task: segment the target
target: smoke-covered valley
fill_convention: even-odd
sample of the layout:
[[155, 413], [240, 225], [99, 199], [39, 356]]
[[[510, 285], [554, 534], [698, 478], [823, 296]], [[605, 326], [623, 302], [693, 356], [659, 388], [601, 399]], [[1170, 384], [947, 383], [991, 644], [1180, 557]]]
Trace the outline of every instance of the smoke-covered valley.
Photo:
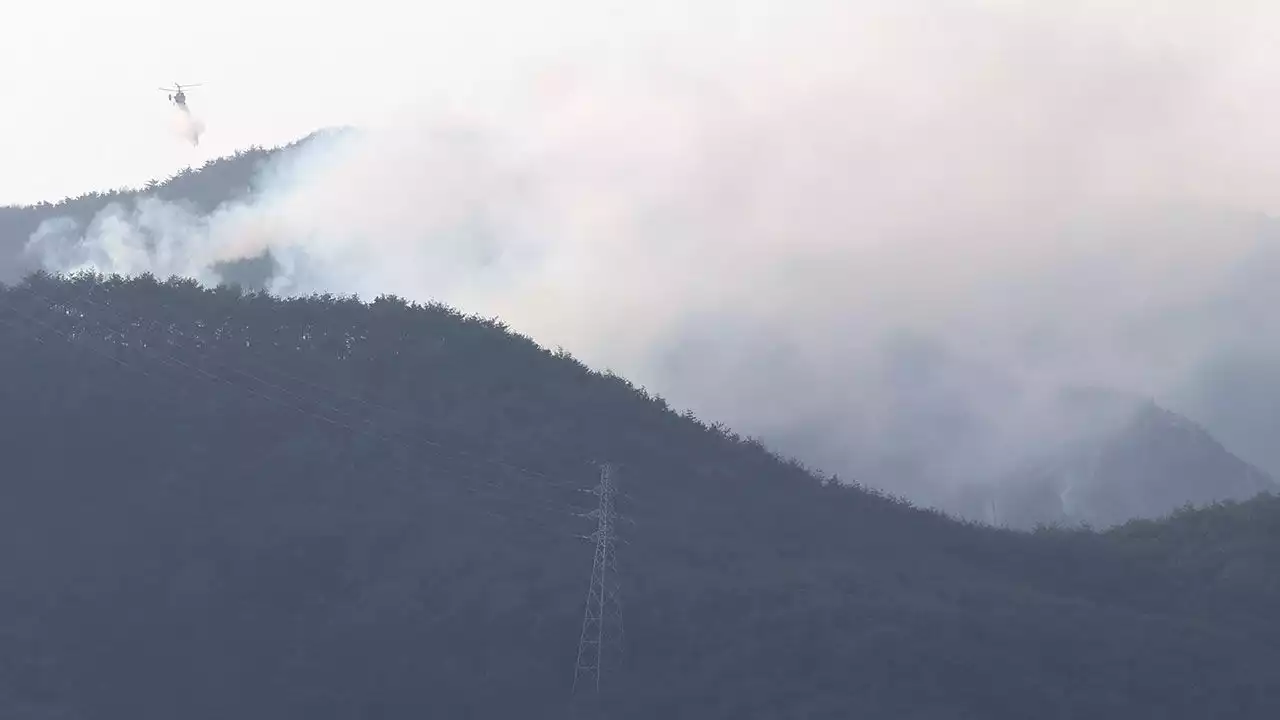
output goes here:
[[217, 283], [222, 263], [270, 254], [276, 266], [267, 288], [278, 293], [389, 293], [500, 317], [516, 330], [624, 375], [709, 420], [722, 421], [816, 467], [928, 503], [954, 507], [962, 490], [992, 482], [1065, 447], [1125, 430], [1137, 411], [1078, 408], [1074, 391], [1099, 388], [1151, 399], [1206, 425], [1231, 451], [1278, 476], [1280, 453], [1270, 439], [1280, 427], [1280, 333], [1268, 319], [1277, 302], [1280, 226], [1267, 216], [1280, 201], [1280, 140], [1269, 86], [1280, 56], [1264, 33], [1280, 11], [1241, 1], [1229, 12], [1172, 2], [1158, 16], [1134, 3], [869, 2], [850, 4], [805, 0], [771, 12], [744, 5], [731, 19], [708, 12], [687, 33], [659, 32], [660, 22], [637, 22], [606, 56], [597, 47], [512, 65], [504, 80], [465, 95], [411, 96], [397, 115], [274, 157], [251, 195], [207, 215], [156, 197], [107, 208], [85, 227], [65, 218], [42, 224], [13, 263], [59, 271], [179, 274]]

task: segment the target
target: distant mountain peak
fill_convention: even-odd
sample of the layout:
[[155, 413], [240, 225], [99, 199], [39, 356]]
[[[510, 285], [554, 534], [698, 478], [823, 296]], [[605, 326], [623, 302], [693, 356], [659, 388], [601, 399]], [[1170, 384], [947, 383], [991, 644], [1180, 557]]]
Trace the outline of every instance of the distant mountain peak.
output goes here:
[[1162, 517], [1185, 505], [1203, 506], [1226, 500], [1245, 500], [1277, 489], [1277, 484], [1268, 474], [1234, 455], [1198, 423], [1151, 400], [1121, 393], [1087, 392], [1072, 395], [1073, 401], [1081, 401], [1110, 414], [1126, 412], [1124, 423], [1064, 445], [1061, 450], [1030, 459], [986, 492], [982, 514], [1002, 524], [1026, 528], [1041, 524], [1112, 526], [1132, 519]]

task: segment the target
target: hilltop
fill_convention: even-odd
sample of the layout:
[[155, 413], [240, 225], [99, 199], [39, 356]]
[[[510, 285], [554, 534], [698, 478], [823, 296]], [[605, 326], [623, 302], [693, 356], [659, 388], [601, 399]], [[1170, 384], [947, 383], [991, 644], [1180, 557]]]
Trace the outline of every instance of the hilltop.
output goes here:
[[345, 128], [335, 128], [316, 132], [283, 146], [268, 148], [254, 146], [224, 157], [208, 161], [198, 168], [185, 167], [167, 179], [152, 181], [142, 188], [124, 188], [103, 192], [93, 192], [51, 203], [47, 202], [24, 206], [0, 206], [0, 282], [12, 283], [28, 273], [40, 269], [23, 253], [27, 241], [45, 221], [62, 218], [70, 219], [82, 227], [88, 226], [99, 213], [113, 203], [127, 205], [145, 197], [154, 197], [166, 201], [182, 203], [198, 213], [207, 214], [227, 203], [248, 198], [258, 189], [264, 169], [271, 163], [301, 151], [318, 141], [329, 139], [351, 131]]
[[[1021, 469], [1004, 477], [983, 478], [956, 500], [941, 498], [939, 472], [945, 470], [961, 444], [971, 441], [970, 425], [982, 423], [970, 407], [948, 406], [944, 393], [930, 390], [927, 370], [945, 359], [921, 357], [919, 349], [898, 360], [894, 370], [916, 367], [897, 382], [915, 387], [910, 404], [924, 411], [902, 414], [892, 437], [916, 438], [881, 458], [875, 454], [883, 449], [854, 444], [860, 451], [836, 459], [833, 469], [846, 476], [852, 473], [879, 487], [887, 487], [973, 518], [993, 520], [1026, 529], [1040, 522], [1107, 526], [1135, 517], [1158, 517], [1189, 502], [1200, 505], [1226, 499], [1245, 499], [1258, 491], [1274, 489], [1274, 482], [1264, 473], [1238, 457], [1203, 427], [1192, 444], [1199, 449], [1195, 458], [1189, 458], [1179, 428], [1192, 420], [1166, 412], [1142, 431], [1123, 426], [1085, 448], [1065, 441], [1055, 450], [1019, 460]], [[36, 252], [26, 253], [27, 241], [45, 222], [69, 220], [84, 230], [110, 205], [121, 207], [126, 218], [130, 208], [154, 199], [182, 206], [198, 217], [250, 198], [279, 179], [279, 168], [315, 143], [348, 131], [342, 129], [319, 132], [280, 148], [253, 148], [140, 188], [101, 193], [20, 208], [0, 208], [0, 282], [13, 282], [39, 267]], [[265, 287], [279, 268], [268, 253], [258, 257], [216, 265], [213, 269], [220, 280], [252, 290]], [[831, 448], [849, 444], [849, 437], [821, 440], [831, 433], [818, 426], [794, 430], [795, 438], [773, 438], [805, 459], [832, 458]], [[1240, 432], [1234, 414], [1217, 412], [1214, 419], [1220, 427], [1234, 428], [1233, 441], [1258, 435]], [[1106, 465], [1100, 474], [1091, 470], [1105, 447], [1109, 458], [1128, 451], [1131, 460]], [[1063, 493], [1086, 474], [1093, 485], [1091, 499]], [[1075, 421], [1087, 428], [1099, 423], [1088, 417]], [[1200, 406], [1212, 408], [1223, 403], [1201, 402]], [[984, 392], [1000, 393], [999, 383]], [[1266, 456], [1252, 445], [1253, 457]], [[971, 378], [980, 387], [983, 378]], [[996, 480], [995, 490], [985, 489]]]
[[1270, 660], [1280, 636], [1275, 607], [1277, 504], [1270, 498], [1187, 513], [1165, 522], [1127, 525], [1112, 532], [1015, 533], [956, 521], [810, 472], [723, 428], [672, 411], [661, 398], [507, 330], [500, 322], [382, 296], [370, 302], [328, 296], [290, 299], [181, 281], [37, 275], [0, 295], [0, 392], [5, 410], [2, 548], [5, 558], [0, 706], [8, 717], [352, 718], [564, 716], [591, 560], [588, 518], [596, 461], [617, 462], [626, 498], [619, 555], [627, 632], [626, 665], [611, 676], [615, 718], [917, 717], [1263, 718], [1280, 711], [1280, 672]]

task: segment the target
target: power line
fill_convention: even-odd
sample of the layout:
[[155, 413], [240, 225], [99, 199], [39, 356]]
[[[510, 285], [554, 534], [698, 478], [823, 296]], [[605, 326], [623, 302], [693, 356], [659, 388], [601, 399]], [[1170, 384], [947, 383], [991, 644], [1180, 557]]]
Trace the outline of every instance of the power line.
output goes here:
[[[175, 354], [180, 345], [171, 341], [176, 334], [199, 346], [205, 343], [152, 320], [123, 318], [106, 302], [105, 312], [121, 323], [119, 327], [74, 309], [74, 305], [44, 296], [32, 286], [19, 291], [44, 302], [45, 311], [73, 325], [68, 331], [32, 313], [19, 309], [8, 291], [0, 288], [0, 304], [21, 319], [55, 333], [71, 344], [78, 344], [122, 368], [151, 376], [147, 369], [125, 358], [122, 348], [150, 358], [177, 375], [229, 385], [256, 398], [279, 405], [329, 425], [415, 449], [430, 449], [431, 454], [450, 455], [512, 470], [519, 475], [543, 480], [530, 489], [544, 490], [562, 486], [597, 495], [597, 509], [577, 516], [596, 519], [596, 531], [585, 538], [594, 541], [595, 553], [580, 638], [573, 689], [574, 700], [589, 694], [599, 703], [606, 671], [613, 673], [621, 665], [623, 629], [616, 551], [618, 517], [615, 506], [617, 499], [626, 495], [618, 491], [614, 466], [607, 464], [601, 466], [598, 484], [588, 491], [575, 484], [551, 481], [543, 474], [469, 452], [446, 449], [442, 443], [413, 435], [394, 437], [382, 432], [373, 418], [361, 418], [318, 399], [300, 394], [233, 366], [226, 369], [257, 382], [258, 388], [237, 384], [224, 374], [209, 370], [210, 357], [200, 350], [189, 350], [198, 358], [187, 362]], [[131, 330], [146, 321], [170, 337], [168, 351], [131, 337]], [[486, 498], [563, 513], [577, 508], [563, 505], [555, 507], [504, 493]], [[556, 532], [531, 514], [487, 511], [483, 513], [503, 521], [519, 519]], [[38, 344], [45, 342], [40, 333], [0, 317], [0, 322], [32, 337]], [[96, 339], [83, 329], [89, 323], [108, 331]], [[487, 496], [471, 483], [460, 488], [481, 499]], [[323, 387], [295, 377], [291, 378], [324, 392]], [[103, 307], [86, 293], [85, 303]], [[477, 482], [497, 491], [497, 482]], [[168, 380], [179, 383], [178, 377], [164, 376]]]
[[572, 695], [572, 701], [593, 700], [599, 706], [606, 670], [612, 671], [620, 662], [622, 653], [623, 629], [618, 570], [616, 559], [616, 520], [615, 499], [617, 488], [614, 468], [608, 463], [601, 466], [599, 484], [591, 491], [598, 496], [598, 507], [586, 515], [597, 520], [596, 532], [586, 538], [595, 542], [595, 553], [580, 635]]

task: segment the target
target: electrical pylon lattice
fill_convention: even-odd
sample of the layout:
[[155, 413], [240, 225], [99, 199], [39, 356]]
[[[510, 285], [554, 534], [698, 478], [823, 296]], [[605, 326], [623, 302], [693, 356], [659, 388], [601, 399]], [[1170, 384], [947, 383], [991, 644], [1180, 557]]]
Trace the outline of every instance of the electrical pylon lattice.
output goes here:
[[586, 515], [598, 521], [595, 532], [587, 538], [595, 543], [595, 554], [584, 614], [576, 664], [573, 691], [575, 698], [589, 692], [599, 698], [606, 670], [612, 670], [621, 662], [623, 629], [615, 548], [616, 542], [616, 519], [615, 502], [617, 491], [615, 472], [612, 467], [607, 464], [602, 466], [599, 483], [592, 492], [598, 496], [598, 508]]

